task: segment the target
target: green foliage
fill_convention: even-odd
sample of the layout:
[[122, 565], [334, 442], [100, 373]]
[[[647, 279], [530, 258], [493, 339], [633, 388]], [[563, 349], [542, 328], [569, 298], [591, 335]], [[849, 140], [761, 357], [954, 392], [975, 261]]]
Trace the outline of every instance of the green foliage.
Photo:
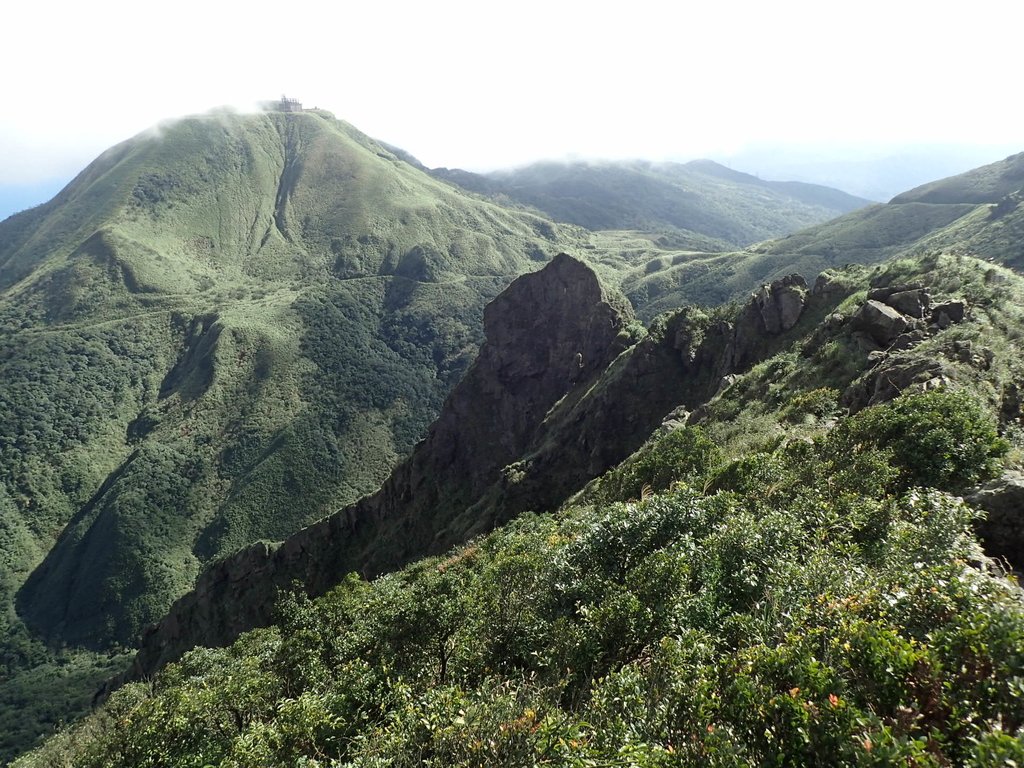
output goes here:
[[700, 488], [723, 458], [719, 447], [698, 427], [680, 427], [651, 440], [626, 461], [594, 482], [584, 495], [584, 499], [595, 502], [625, 501], [638, 499], [647, 494], [668, 489], [672, 483], [681, 482]]
[[919, 485], [958, 490], [993, 476], [1001, 466], [999, 460], [1009, 449], [1008, 442], [999, 437], [992, 418], [975, 398], [963, 391], [934, 390], [926, 393], [906, 395], [885, 406], [866, 409], [843, 423], [829, 436], [827, 449], [836, 461], [855, 455], [868, 446], [888, 448], [901, 474], [900, 481], [906, 485]]
[[[53, 654], [40, 645], [29, 659], [20, 658], [5, 671], [0, 667], [0, 764], [6, 765], [25, 750], [89, 711], [94, 694], [104, 682], [127, 666], [131, 659], [125, 653], [95, 654], [85, 651], [63, 651]], [[6, 643], [5, 652], [18, 640]]]
[[515, 276], [583, 242], [584, 235], [521, 211], [510, 211], [439, 183], [347, 124], [313, 112], [300, 114], [219, 115], [181, 120], [130, 140], [99, 157], [53, 202], [0, 223], [0, 565], [0, 655], [5, 673], [15, 675], [54, 658], [12, 618], [14, 597], [32, 632], [54, 646], [69, 643], [104, 649], [135, 644], [140, 628], [160, 618], [206, 563], [260, 538], [278, 539], [375, 489], [424, 432], [446, 394], [466, 369], [480, 341], [481, 309]]
[[[765, 184], [726, 193], [722, 168], [689, 168], [721, 191], [670, 212], [647, 193], [686, 181], [679, 168], [596, 169], [604, 194], [633, 197], [633, 210], [581, 210], [623, 230], [590, 235], [456, 192], [343, 123], [310, 113], [186, 120], [107, 152], [54, 202], [0, 225], [0, 412], [0, 725], [8, 755], [86, 705], [87, 689], [108, 669], [101, 657], [51, 652], [13, 615], [12, 596], [20, 589], [23, 616], [55, 642], [128, 643], [187, 586], [203, 563], [259, 537], [279, 537], [374, 488], [420, 435], [475, 351], [482, 305], [515, 275], [565, 247], [585, 248], [650, 316], [687, 298], [709, 304], [733, 298], [776, 276], [903, 254], [931, 254], [893, 263], [873, 277], [887, 283], [927, 276], [936, 293], [968, 300], [972, 324], [938, 334], [913, 354], [955, 357], [954, 342], [992, 345], [993, 367], [960, 365], [960, 381], [1011, 420], [1021, 335], [1020, 287], [1005, 270], [960, 257], [969, 251], [1017, 263], [1024, 216], [1009, 198], [997, 207], [917, 202], [872, 207], [777, 242], [723, 255], [724, 242], [757, 240], [819, 205], [764, 208]], [[228, 652], [196, 652], [148, 687], [132, 686], [29, 762], [90, 764], [491, 764], [932, 762], [994, 764], [1020, 751], [1020, 615], [998, 580], [963, 570], [972, 550], [969, 510], [948, 497], [911, 486], [957, 491], [992, 474], [1006, 448], [979, 403], [957, 393], [918, 394], [841, 421], [838, 395], [864, 370], [864, 354], [851, 333], [817, 335], [757, 367], [710, 405], [708, 429], [683, 428], [653, 441], [583, 495], [593, 509], [573, 509], [558, 518], [531, 517], [444, 560], [428, 561], [369, 585], [354, 579], [319, 602], [284, 600], [279, 629], [250, 635]], [[864, 270], [847, 270], [813, 311], [864, 285]], [[529, 183], [544, 188], [536, 206], [560, 197], [547, 171]], [[989, 193], [1005, 181], [984, 173], [966, 185]], [[693, 315], [695, 334], [729, 318]], [[577, 167], [568, 197], [595, 172]]]
[[796, 423], [813, 422], [832, 417], [837, 417], [840, 413], [839, 398], [841, 393], [836, 388], [822, 387], [793, 396], [782, 412], [783, 416], [789, 421]]
[[[864, 411], [814, 441], [778, 443], [724, 465], [703, 430], [684, 428], [651, 442], [632, 460], [604, 478], [603, 491], [634, 498], [631, 489], [651, 485], [641, 500], [623, 503], [591, 493], [586, 504], [545, 516], [525, 515], [482, 539], [367, 584], [354, 575], [319, 600], [282, 594], [277, 627], [247, 634], [228, 650], [196, 650], [160, 674], [150, 689], [135, 684], [120, 691], [101, 709], [16, 765], [322, 765], [711, 765], [995, 764], [1019, 756], [1024, 716], [1024, 616], [1017, 588], [998, 574], [966, 565], [977, 552], [970, 507], [940, 490], [907, 486], [985, 476], [999, 450], [985, 413], [972, 399], [939, 390]], [[937, 465], [917, 465], [911, 448], [915, 444], [974, 446]], [[833, 402], [832, 393], [817, 392], [797, 401], [815, 407]], [[891, 461], [894, 471], [878, 483], [864, 476]]]

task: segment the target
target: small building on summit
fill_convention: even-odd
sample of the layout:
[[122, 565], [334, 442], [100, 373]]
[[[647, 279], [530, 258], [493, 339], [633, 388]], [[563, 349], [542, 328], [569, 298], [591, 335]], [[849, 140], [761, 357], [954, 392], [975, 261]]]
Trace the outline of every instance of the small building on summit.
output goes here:
[[302, 103], [299, 100], [282, 95], [281, 99], [279, 101], [271, 103], [271, 109], [274, 111], [289, 112], [299, 112], [303, 111]]

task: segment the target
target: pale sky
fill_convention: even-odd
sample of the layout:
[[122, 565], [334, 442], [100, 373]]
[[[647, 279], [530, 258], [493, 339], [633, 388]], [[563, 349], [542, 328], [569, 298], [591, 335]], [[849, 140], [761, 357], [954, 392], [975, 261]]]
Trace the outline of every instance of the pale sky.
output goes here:
[[544, 1], [320, 2], [293, 0], [276, 3], [197, 0], [157, 3], [134, 0], [58, 0], [8, 3], [1, 15], [5, 36], [0, 51], [4, 88], [0, 117], [0, 187], [31, 184], [76, 173], [104, 149], [164, 119], [227, 105], [243, 106], [285, 94], [331, 111], [377, 138], [402, 147], [428, 165], [487, 170], [549, 157], [688, 159], [732, 153], [757, 142], [789, 145], [954, 143], [1023, 145], [1020, 57], [1024, 2], [785, 1], [681, 2], [638, 0], [617, 3]]

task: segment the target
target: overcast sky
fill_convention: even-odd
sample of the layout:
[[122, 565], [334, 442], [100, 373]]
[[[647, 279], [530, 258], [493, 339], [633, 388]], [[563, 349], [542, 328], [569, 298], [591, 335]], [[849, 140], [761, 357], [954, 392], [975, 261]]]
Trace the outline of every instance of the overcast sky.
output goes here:
[[0, 50], [4, 87], [0, 118], [0, 186], [36, 185], [69, 177], [107, 147], [164, 119], [226, 105], [244, 106], [285, 93], [332, 112], [375, 137], [404, 148], [428, 165], [486, 170], [545, 158], [580, 157], [676, 159], [730, 155], [756, 143], [800, 146], [941, 143], [1024, 146], [1020, 115], [1020, 57], [1024, 2], [933, 3], [900, 0], [712, 2], [534, 2], [316, 2], [293, 0], [274, 4], [189, 0], [166, 3], [113, 0], [10, 3], [1, 14], [6, 35]]

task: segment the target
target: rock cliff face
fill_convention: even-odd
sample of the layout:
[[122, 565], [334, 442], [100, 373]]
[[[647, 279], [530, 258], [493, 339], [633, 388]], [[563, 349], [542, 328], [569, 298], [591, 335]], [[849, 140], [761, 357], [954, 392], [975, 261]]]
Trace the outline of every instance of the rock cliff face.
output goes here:
[[309, 527], [278, 545], [257, 543], [210, 567], [160, 623], [148, 629], [128, 678], [148, 676], [195, 645], [225, 645], [247, 629], [271, 623], [278, 591], [300, 582], [311, 595], [320, 595], [354, 570], [369, 578], [425, 555], [439, 553], [526, 510], [546, 510], [557, 506], [591, 479], [626, 458], [644, 442], [676, 406], [698, 407], [715, 394], [724, 376], [741, 371], [775, 352], [800, 321], [808, 302], [825, 300], [810, 294], [800, 276], [790, 276], [758, 290], [733, 321], [712, 322], [699, 311], [682, 311], [659, 323], [640, 342], [630, 345], [626, 325], [633, 316], [625, 300], [604, 290], [590, 268], [564, 253], [538, 272], [519, 278], [487, 307], [484, 318], [486, 340], [474, 365], [449, 397], [429, 433], [376, 493]]

